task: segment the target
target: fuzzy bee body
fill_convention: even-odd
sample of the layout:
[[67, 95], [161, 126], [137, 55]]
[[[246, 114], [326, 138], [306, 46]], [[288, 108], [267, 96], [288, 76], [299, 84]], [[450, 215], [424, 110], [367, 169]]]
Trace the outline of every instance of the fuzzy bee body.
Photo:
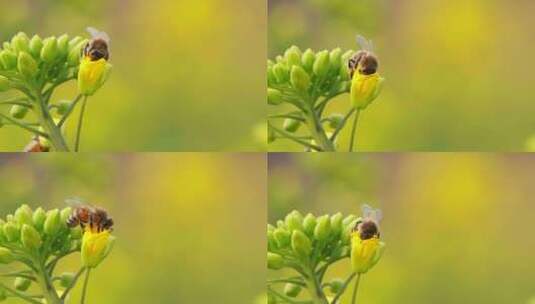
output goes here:
[[94, 207], [75, 201], [76, 206], [74, 208], [71, 214], [68, 218], [66, 222], [68, 227], [73, 228], [79, 225], [83, 230], [87, 227], [93, 231], [100, 232], [106, 230], [112, 230], [113, 225], [114, 223], [112, 218], [108, 215], [107, 211], [103, 209], [98, 207]]
[[377, 209], [374, 209], [367, 205], [363, 205], [362, 209], [363, 213], [363, 219], [357, 222], [353, 230], [354, 232], [358, 233], [361, 240], [367, 240], [373, 238], [380, 238], [379, 222], [382, 218], [381, 210]]
[[352, 78], [356, 71], [357, 72], [363, 75], [371, 75], [376, 73], [379, 66], [379, 63], [377, 58], [373, 52], [373, 45], [371, 41], [367, 40], [362, 36], [358, 34], [357, 39], [357, 43], [361, 46], [362, 50], [361, 50], [356, 53], [350, 58], [348, 62], [348, 66], [350, 73], [350, 77]]
[[87, 57], [92, 61], [96, 61], [102, 59], [109, 60], [110, 53], [109, 52], [109, 46], [110, 40], [108, 35], [104, 32], [99, 31], [94, 28], [90, 27], [86, 30], [91, 34], [92, 38], [81, 50], [81, 54], [82, 58]]

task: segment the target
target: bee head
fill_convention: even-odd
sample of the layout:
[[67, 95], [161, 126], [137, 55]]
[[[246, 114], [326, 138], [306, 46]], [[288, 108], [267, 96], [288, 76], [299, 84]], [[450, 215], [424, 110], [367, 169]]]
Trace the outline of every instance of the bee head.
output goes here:
[[363, 240], [370, 239], [375, 236], [379, 237], [380, 233], [377, 225], [374, 221], [370, 220], [366, 220], [357, 225], [357, 228], [361, 239]]

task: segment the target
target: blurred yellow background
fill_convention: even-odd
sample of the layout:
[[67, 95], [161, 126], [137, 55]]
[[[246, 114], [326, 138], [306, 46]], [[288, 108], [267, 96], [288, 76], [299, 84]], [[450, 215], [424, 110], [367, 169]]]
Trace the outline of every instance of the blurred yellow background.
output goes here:
[[[355, 34], [361, 34], [373, 41], [380, 61], [379, 71], [386, 79], [384, 90], [375, 102], [360, 117], [357, 138], [358, 151], [521, 151], [530, 146], [526, 142], [535, 132], [535, 98], [533, 69], [535, 65], [533, 37], [535, 29], [532, 13], [535, 8], [534, 1], [516, 1], [515, 5], [503, 0], [438, 1], [420, 0], [365, 0], [361, 1], [343, 0], [269, 0], [268, 37], [268, 56], [272, 59], [294, 43], [302, 49], [311, 48], [315, 50], [340, 48], [357, 49]], [[337, 98], [329, 107], [327, 113], [335, 112], [346, 113], [349, 107], [349, 94]], [[269, 149], [276, 151], [297, 151], [300, 147], [286, 140], [277, 140]], [[350, 131], [346, 128], [339, 139], [342, 147], [347, 147]], [[278, 112], [275, 106], [269, 112]]]
[[[111, 61], [113, 69], [110, 79], [89, 101], [82, 136], [82, 151], [245, 151], [261, 149], [251, 132], [257, 122], [264, 120], [266, 115], [264, 82], [266, 49], [266, 10], [264, 1], [228, 0], [179, 1], [103, 0], [84, 1], [80, 0], [34, 0], [20, 1], [0, 0], [0, 42], [9, 39], [20, 30], [32, 35], [36, 33], [42, 37], [67, 33], [71, 35], [87, 35], [85, 28], [90, 25], [107, 32], [111, 38]], [[0, 151], [19, 151], [30, 141], [27, 132], [11, 127], [0, 128]], [[74, 98], [76, 91], [75, 81], [58, 92], [53, 100]], [[74, 138], [75, 119], [71, 119], [67, 131], [68, 139]]]
[[[269, 223], [274, 223], [293, 209], [306, 213], [323, 214], [327, 213], [360, 214], [360, 205], [367, 203], [382, 210], [384, 215], [381, 237], [386, 243], [386, 252], [377, 266], [364, 276], [359, 289], [358, 302], [367, 304], [398, 303], [527, 303], [530, 298], [535, 298], [533, 253], [535, 249], [535, 239], [532, 234], [535, 209], [534, 203], [535, 156], [523, 154], [510, 155], [458, 153], [364, 154], [338, 154], [334, 158], [329, 154], [271, 154], [268, 160], [268, 203]], [[352, 270], [348, 259], [332, 268], [327, 277], [347, 277]], [[281, 272], [269, 271], [268, 277], [280, 277]], [[344, 303], [350, 303], [350, 295], [346, 295]]]
[[[34, 209], [39, 205], [48, 209], [65, 207], [64, 198], [77, 196], [106, 208], [115, 221], [114, 231], [117, 241], [111, 254], [91, 275], [88, 292], [88, 303], [110, 304], [131, 303], [251, 303], [264, 288], [265, 272], [265, 249], [264, 235], [266, 211], [266, 157], [260, 154], [162, 153], [145, 154], [97, 154], [28, 156], [24, 155], [6, 154], [0, 157], [0, 215], [4, 217], [26, 202]], [[58, 271], [77, 271], [80, 264], [80, 254], [74, 254], [64, 261]], [[71, 303], [78, 303], [82, 284], [78, 284], [71, 298]]]

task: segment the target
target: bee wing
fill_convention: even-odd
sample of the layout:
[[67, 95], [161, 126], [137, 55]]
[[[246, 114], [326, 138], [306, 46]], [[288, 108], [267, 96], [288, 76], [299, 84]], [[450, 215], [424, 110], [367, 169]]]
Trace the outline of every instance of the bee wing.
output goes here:
[[374, 210], [373, 209], [373, 208], [366, 204], [363, 204], [361, 208], [363, 216], [363, 218], [370, 218]]
[[70, 206], [75, 208], [78, 207], [85, 207], [93, 209], [94, 207], [89, 204], [82, 199], [83, 198], [76, 197], [73, 197], [65, 199], [66, 204]]
[[93, 27], [87, 27], [87, 30], [93, 38], [98, 38], [102, 39], [108, 43], [110, 43], [110, 39], [107, 33], [100, 31]]
[[376, 222], [378, 224], [382, 219], [382, 211], [379, 209], [375, 209], [366, 204], [365, 203], [362, 207], [363, 218], [367, 218], [372, 220]]
[[373, 45], [371, 41], [369, 40], [368, 40], [361, 35], [357, 35], [356, 38], [357, 43], [361, 48], [362, 49], [371, 52], [373, 52]]

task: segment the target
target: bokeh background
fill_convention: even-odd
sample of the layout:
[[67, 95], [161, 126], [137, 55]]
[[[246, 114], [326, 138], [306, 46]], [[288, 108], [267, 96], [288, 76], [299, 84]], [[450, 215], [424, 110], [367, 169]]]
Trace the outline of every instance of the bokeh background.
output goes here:
[[[88, 292], [88, 302], [105, 304], [128, 303], [239, 303], [250, 304], [264, 290], [265, 270], [265, 243], [263, 239], [266, 215], [266, 156], [258, 154], [153, 153], [149, 154], [97, 154], [29, 156], [18, 154], [5, 154], [0, 157], [0, 216], [4, 217], [25, 202], [32, 207], [63, 208], [65, 198], [77, 196], [106, 208], [115, 221], [114, 235], [118, 238], [113, 251], [101, 265], [92, 272]], [[74, 254], [60, 265], [59, 271], [77, 271], [80, 265], [80, 254]], [[79, 283], [70, 299], [74, 303], [79, 302], [81, 287]], [[10, 299], [10, 303], [20, 303]]]
[[[20, 30], [32, 35], [36, 33], [42, 37], [67, 33], [71, 35], [87, 35], [85, 28], [90, 25], [107, 32], [111, 38], [111, 62], [113, 66], [112, 76], [101, 90], [89, 100], [82, 136], [82, 151], [246, 151], [262, 149], [252, 131], [257, 123], [265, 120], [266, 110], [265, 104], [266, 6], [265, 1], [231, 0], [176, 1], [166, 0], [145, 1], [141, 0], [24, 0], [18, 1], [0, 0], [0, 42], [9, 39]], [[8, 127], [0, 129], [0, 151], [19, 151], [30, 141], [27, 132]], [[58, 93], [58, 99], [75, 97], [75, 81]], [[68, 125], [67, 133], [73, 139], [75, 120]]]
[[[302, 49], [356, 49], [355, 35], [359, 33], [372, 40], [380, 60], [380, 72], [386, 79], [384, 90], [377, 100], [360, 116], [357, 143], [359, 151], [516, 151], [533, 150], [533, 143], [528, 140], [535, 132], [535, 105], [534, 76], [535, 60], [533, 56], [535, 28], [532, 13], [535, 8], [535, 1], [515, 1], [515, 6], [504, 0], [432, 0], [269, 0], [268, 17], [268, 56], [272, 59], [294, 43]], [[337, 98], [326, 112], [346, 113], [349, 106], [349, 96], [345, 94]], [[287, 141], [279, 140], [269, 146], [273, 151], [297, 151], [299, 146]], [[340, 136], [340, 144], [345, 147], [349, 139], [349, 127]]]
[[[533, 237], [534, 205], [535, 156], [527, 154], [503, 155], [496, 154], [448, 153], [375, 154], [371, 153], [351, 154], [338, 153], [336, 159], [324, 153], [305, 154], [270, 154], [268, 161], [268, 205], [269, 222], [273, 224], [294, 209], [305, 213], [323, 214], [327, 213], [360, 214], [361, 204], [368, 203], [383, 210], [382, 237], [388, 247], [380, 262], [362, 279], [357, 302], [370, 304], [397, 303], [535, 303], [535, 267], [532, 256], [535, 249], [535, 241]], [[347, 277], [352, 270], [348, 259], [335, 266], [326, 277]], [[269, 277], [281, 277], [278, 271], [269, 271]], [[348, 296], [343, 303], [351, 302]]]

